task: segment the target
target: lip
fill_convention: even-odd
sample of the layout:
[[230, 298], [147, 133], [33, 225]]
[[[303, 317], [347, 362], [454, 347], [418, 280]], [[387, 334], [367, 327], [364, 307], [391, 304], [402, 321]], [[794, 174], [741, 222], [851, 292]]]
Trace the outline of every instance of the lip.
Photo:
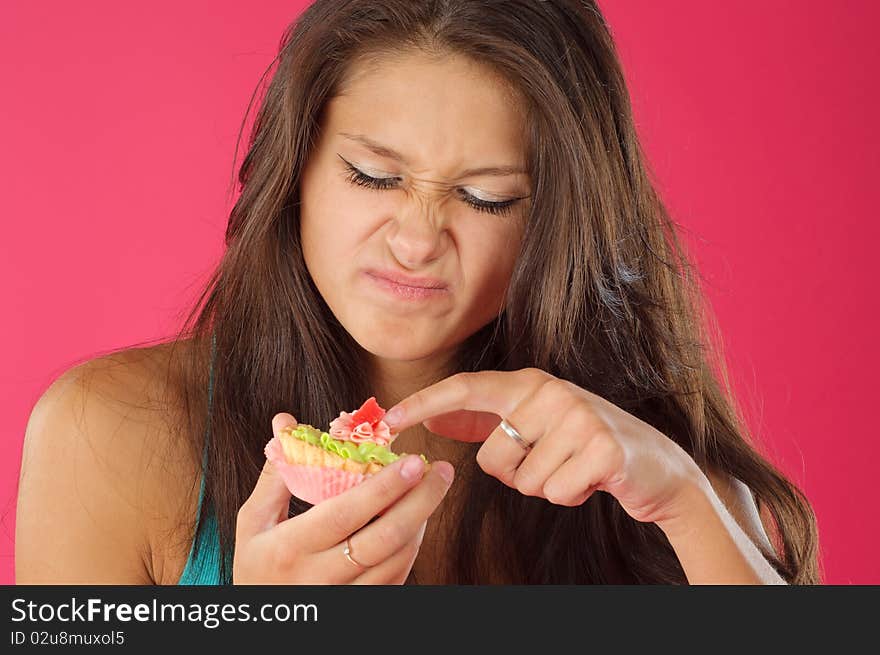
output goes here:
[[392, 271], [375, 269], [369, 269], [365, 271], [370, 276], [395, 283], [397, 285], [421, 289], [433, 289], [435, 290], [446, 289], [448, 285], [442, 279], [427, 277], [416, 277]]
[[425, 300], [444, 296], [449, 293], [446, 283], [436, 278], [423, 277], [419, 278], [408, 276], [393, 272], [370, 269], [364, 271], [365, 277], [369, 280], [378, 288], [400, 299], [412, 301]]

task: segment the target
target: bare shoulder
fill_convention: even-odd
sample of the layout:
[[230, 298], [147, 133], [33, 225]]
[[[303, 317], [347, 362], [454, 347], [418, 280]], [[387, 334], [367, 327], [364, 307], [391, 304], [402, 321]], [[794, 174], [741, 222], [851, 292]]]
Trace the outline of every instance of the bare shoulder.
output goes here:
[[189, 446], [173, 431], [180, 409], [173, 386], [168, 384], [169, 345], [163, 344], [146, 348], [134, 348], [87, 361], [68, 370], [52, 382], [32, 408], [26, 430], [19, 487], [16, 526], [16, 581], [25, 584], [61, 583], [142, 584], [174, 582], [186, 556], [190, 536], [185, 525], [194, 516], [197, 499], [198, 466]]

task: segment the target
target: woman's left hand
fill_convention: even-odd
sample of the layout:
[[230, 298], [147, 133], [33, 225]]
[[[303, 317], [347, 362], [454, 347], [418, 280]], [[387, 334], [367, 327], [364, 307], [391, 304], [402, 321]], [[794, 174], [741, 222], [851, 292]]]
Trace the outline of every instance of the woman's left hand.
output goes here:
[[[639, 521], [661, 523], [682, 517], [695, 493], [707, 493], [709, 481], [688, 453], [658, 430], [601, 397], [539, 369], [529, 368], [511, 372], [489, 371], [456, 374], [415, 393], [391, 408], [384, 420], [397, 432], [422, 422], [429, 431], [461, 441], [485, 441], [477, 454], [478, 465], [487, 473], [526, 495], [542, 497], [558, 505], [573, 506], [583, 504], [596, 489], [612, 494], [630, 516]], [[521, 445], [503, 429], [497, 417], [503, 417], [529, 444]]]

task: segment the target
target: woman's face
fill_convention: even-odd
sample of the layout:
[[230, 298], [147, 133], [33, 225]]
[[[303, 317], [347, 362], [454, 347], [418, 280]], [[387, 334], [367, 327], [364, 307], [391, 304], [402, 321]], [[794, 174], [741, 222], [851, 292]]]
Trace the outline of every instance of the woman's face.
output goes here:
[[322, 117], [320, 137], [303, 172], [301, 190], [301, 231], [305, 262], [315, 284], [338, 320], [364, 349], [382, 359], [412, 361], [450, 353], [459, 344], [498, 315], [519, 247], [531, 189], [525, 166], [523, 104], [489, 71], [460, 57], [437, 60], [414, 56], [354, 71], [343, 94], [329, 101]]

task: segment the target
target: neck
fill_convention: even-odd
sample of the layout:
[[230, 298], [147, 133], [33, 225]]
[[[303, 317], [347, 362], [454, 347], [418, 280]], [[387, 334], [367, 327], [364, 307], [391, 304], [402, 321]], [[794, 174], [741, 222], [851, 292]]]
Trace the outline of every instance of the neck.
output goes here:
[[389, 408], [414, 393], [443, 379], [451, 374], [454, 363], [454, 356], [450, 353], [443, 353], [416, 360], [396, 360], [379, 357], [367, 352], [366, 362], [372, 387], [375, 396], [382, 407]]

